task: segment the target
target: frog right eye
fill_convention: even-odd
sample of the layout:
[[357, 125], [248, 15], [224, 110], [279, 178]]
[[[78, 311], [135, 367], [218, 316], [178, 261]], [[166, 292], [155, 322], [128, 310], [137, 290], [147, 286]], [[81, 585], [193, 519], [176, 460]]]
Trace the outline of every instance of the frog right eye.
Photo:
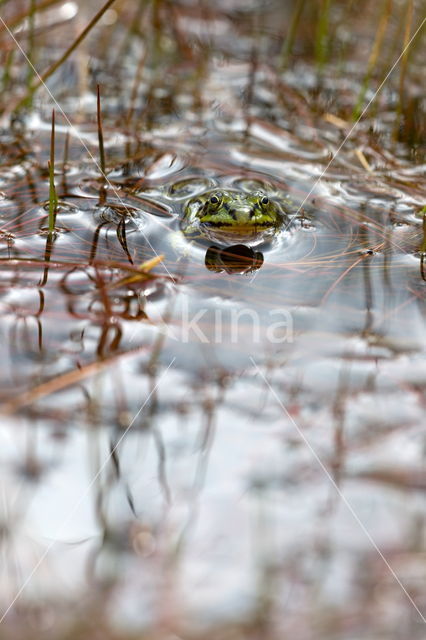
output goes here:
[[220, 203], [222, 195], [218, 193], [217, 194], [213, 194], [210, 198], [209, 203], [216, 206]]

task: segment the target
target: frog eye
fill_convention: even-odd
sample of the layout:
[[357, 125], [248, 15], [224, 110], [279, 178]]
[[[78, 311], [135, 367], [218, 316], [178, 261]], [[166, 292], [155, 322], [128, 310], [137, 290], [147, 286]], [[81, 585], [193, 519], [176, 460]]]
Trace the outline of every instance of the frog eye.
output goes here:
[[267, 196], [263, 196], [260, 201], [262, 205], [266, 206], [267, 205], [269, 204], [269, 198]]
[[210, 203], [214, 205], [215, 205], [219, 204], [220, 200], [220, 194], [213, 194], [210, 198]]

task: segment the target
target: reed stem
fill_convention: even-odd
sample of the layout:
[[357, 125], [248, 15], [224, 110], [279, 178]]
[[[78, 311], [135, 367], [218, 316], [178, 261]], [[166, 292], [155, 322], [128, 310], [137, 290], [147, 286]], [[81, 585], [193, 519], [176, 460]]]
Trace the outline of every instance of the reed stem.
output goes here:
[[52, 120], [50, 146], [50, 161], [48, 162], [49, 178], [49, 214], [48, 219], [49, 235], [53, 234], [55, 227], [56, 217], [58, 202], [54, 178], [55, 164], [55, 111], [52, 109]]
[[100, 97], [100, 88], [97, 84], [97, 125], [98, 133], [99, 151], [100, 159], [101, 177], [105, 179], [106, 175], [105, 171], [106, 171], [105, 155], [103, 134], [102, 123], [102, 119]]

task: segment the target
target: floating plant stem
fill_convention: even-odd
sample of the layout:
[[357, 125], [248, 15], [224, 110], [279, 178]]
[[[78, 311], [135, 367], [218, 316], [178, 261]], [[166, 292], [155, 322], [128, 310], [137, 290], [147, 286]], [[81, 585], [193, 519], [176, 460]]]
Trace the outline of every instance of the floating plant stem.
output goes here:
[[293, 12], [288, 32], [284, 41], [281, 53], [281, 64], [280, 64], [282, 71], [286, 68], [288, 61], [290, 55], [291, 55], [296, 34], [303, 10], [305, 4], [305, 0], [297, 0], [297, 2]]
[[126, 235], [126, 220], [124, 215], [117, 226], [117, 237], [124, 252], [125, 252], [128, 259], [131, 264], [133, 264], [132, 258], [128, 249]]
[[20, 109], [37, 90], [40, 86], [44, 84], [49, 77], [60, 67], [77, 48], [109, 8], [116, 0], [107, 0], [107, 1], [91, 20], [74, 41], [66, 50], [58, 60], [42, 73], [36, 82], [29, 87], [25, 96], [17, 105], [15, 109]]
[[102, 177], [104, 180], [106, 175], [105, 172], [106, 165], [105, 162], [105, 155], [103, 134], [102, 123], [102, 119], [100, 99], [100, 88], [97, 84], [97, 119], [98, 137], [99, 147], [100, 165]]
[[[122, 278], [115, 282], [110, 283], [108, 286], [110, 288], [115, 288], [125, 286], [136, 283], [144, 281], [150, 278], [151, 276], [150, 273], [153, 268], [163, 261], [165, 255], [159, 255], [152, 258], [137, 266], [137, 270], [141, 272], [140, 274], [136, 274]], [[154, 273], [152, 277], [155, 277]]]
[[52, 114], [51, 140], [50, 142], [50, 161], [48, 162], [49, 176], [49, 219], [48, 217], [49, 225], [49, 234], [54, 233], [58, 201], [54, 180], [55, 162], [55, 112], [53, 109]]
[[363, 80], [361, 88], [352, 115], [352, 119], [356, 120], [360, 115], [370, 81], [371, 75], [375, 68], [381, 51], [384, 38], [392, 11], [392, 0], [384, 0], [380, 18], [371, 52], [367, 65], [367, 70]]

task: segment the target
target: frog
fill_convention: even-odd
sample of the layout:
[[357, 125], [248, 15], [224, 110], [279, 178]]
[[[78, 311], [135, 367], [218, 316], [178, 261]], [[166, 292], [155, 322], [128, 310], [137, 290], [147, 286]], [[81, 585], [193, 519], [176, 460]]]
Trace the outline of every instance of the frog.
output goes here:
[[259, 190], [244, 192], [232, 189], [224, 189], [216, 188], [191, 198], [186, 204], [181, 224], [181, 230], [186, 237], [201, 237], [214, 242], [223, 246], [241, 244], [247, 244], [251, 245], [270, 240], [289, 220], [288, 212], [286, 203], [269, 196], [265, 191]]

